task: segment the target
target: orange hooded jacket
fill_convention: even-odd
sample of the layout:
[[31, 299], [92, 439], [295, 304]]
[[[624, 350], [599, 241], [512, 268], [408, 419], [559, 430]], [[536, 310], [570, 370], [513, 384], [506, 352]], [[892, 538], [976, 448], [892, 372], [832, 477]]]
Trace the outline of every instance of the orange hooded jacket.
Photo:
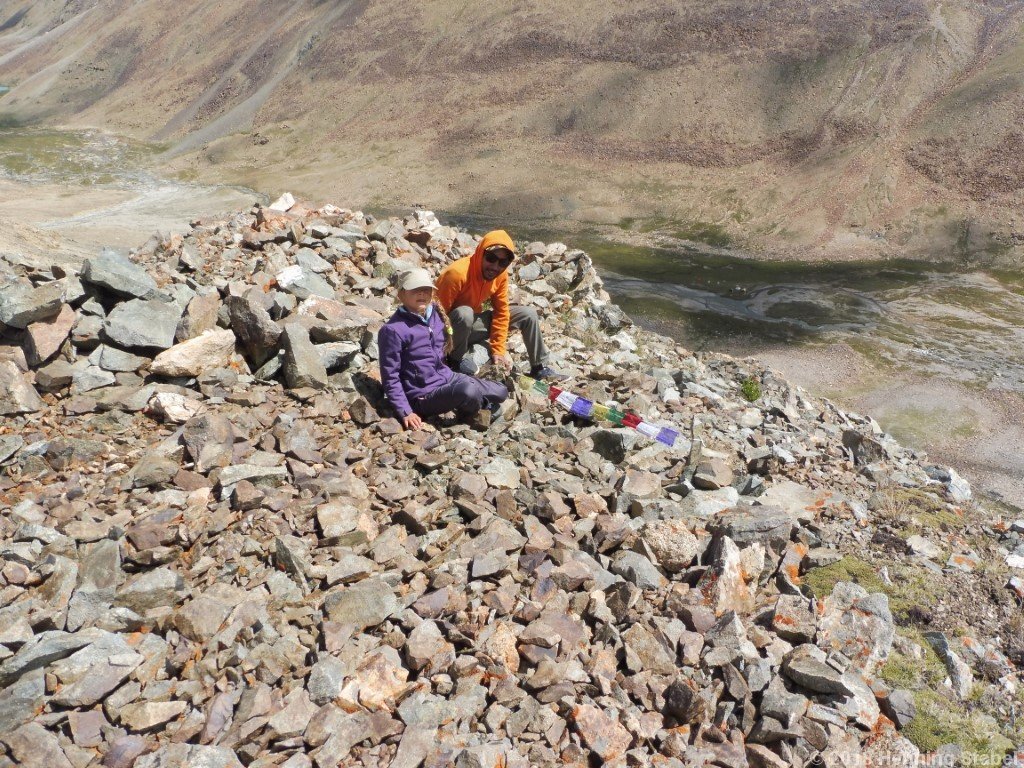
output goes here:
[[509, 324], [508, 276], [506, 270], [491, 281], [485, 281], [482, 276], [483, 254], [488, 247], [499, 245], [506, 247], [512, 254], [516, 253], [512, 240], [505, 230], [497, 230], [486, 233], [472, 256], [464, 257], [450, 264], [436, 280], [437, 298], [446, 312], [451, 312], [454, 307], [470, 306], [475, 314], [480, 314], [484, 301], [491, 300], [493, 312], [489, 339], [492, 356], [505, 355]]

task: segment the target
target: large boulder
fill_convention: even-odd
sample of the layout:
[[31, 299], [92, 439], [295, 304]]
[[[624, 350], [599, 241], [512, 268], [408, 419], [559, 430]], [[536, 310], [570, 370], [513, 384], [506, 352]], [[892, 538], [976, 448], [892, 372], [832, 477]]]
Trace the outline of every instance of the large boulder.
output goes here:
[[818, 645], [824, 649], [839, 651], [855, 662], [864, 676], [869, 677], [879, 665], [887, 660], [895, 635], [895, 627], [886, 595], [881, 593], [869, 593], [861, 586], [851, 582], [840, 582], [835, 585], [831, 594], [823, 600], [818, 621]]
[[381, 314], [367, 307], [345, 304], [335, 300], [312, 295], [299, 305], [297, 313], [309, 330], [311, 338], [318, 342], [349, 341], [360, 342], [368, 331], [374, 331], [384, 323], [385, 319]]
[[26, 328], [24, 347], [27, 361], [31, 366], [35, 367], [55, 356], [70, 334], [77, 318], [75, 311], [69, 305], [63, 305], [55, 316], [31, 324]]

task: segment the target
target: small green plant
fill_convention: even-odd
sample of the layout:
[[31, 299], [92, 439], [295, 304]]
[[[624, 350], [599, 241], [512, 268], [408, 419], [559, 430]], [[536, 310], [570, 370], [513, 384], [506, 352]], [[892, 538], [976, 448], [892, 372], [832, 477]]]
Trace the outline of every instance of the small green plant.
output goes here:
[[741, 391], [745, 399], [750, 402], [754, 402], [761, 398], [762, 392], [760, 384], [755, 378], [749, 377], [742, 381], [741, 386]]

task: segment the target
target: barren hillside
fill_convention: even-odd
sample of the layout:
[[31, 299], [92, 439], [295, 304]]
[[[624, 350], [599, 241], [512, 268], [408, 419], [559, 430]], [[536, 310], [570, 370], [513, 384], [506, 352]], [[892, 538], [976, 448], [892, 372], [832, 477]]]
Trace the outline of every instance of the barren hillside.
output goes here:
[[170, 11], [157, 1], [47, 2], [12, 0], [0, 10], [0, 83], [14, 87], [0, 102], [0, 119], [104, 127], [167, 146], [166, 160], [187, 176], [227, 178], [271, 189], [286, 177], [292, 190], [358, 205], [386, 206], [421, 201], [455, 212], [482, 212], [533, 220], [550, 217], [643, 227], [668, 219], [683, 235], [708, 236], [771, 253], [837, 257], [902, 253], [933, 258], [1017, 259], [1024, 231], [1013, 213], [1023, 200], [1021, 3], [872, 0], [677, 3], [659, 0], [642, 4], [524, 0], [505, 4], [339, 0], [249, 3], [182, 0]]

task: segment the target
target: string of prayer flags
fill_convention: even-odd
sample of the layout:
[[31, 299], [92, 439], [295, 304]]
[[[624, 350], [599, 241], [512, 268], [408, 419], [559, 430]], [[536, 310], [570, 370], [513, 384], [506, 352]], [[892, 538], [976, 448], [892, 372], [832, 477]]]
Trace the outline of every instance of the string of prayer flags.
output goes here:
[[575, 403], [578, 399], [576, 395], [566, 391], [560, 391], [556, 399], [555, 397], [555, 402], [567, 409], [571, 411]]
[[679, 436], [679, 432], [673, 428], [663, 427], [659, 432], [656, 438], [656, 440], [670, 446], [674, 445]]
[[600, 421], [608, 421], [614, 424], [632, 428], [644, 435], [668, 446], [673, 446], [679, 436], [679, 432], [671, 427], [661, 427], [645, 422], [635, 413], [621, 411], [616, 408], [598, 404], [572, 393], [528, 376], [523, 375], [518, 378], [518, 383], [521, 389], [535, 391], [545, 396], [552, 402], [559, 404], [575, 416]]
[[628, 427], [636, 429], [642, 422], [639, 416], [634, 413], [626, 413], [622, 419], [622, 425]]
[[590, 418], [594, 409], [594, 403], [582, 397], [578, 397], [572, 405], [570, 409], [570, 412], [575, 415], [584, 418]]
[[642, 434], [650, 438], [655, 439], [660, 431], [659, 427], [640, 421], [635, 427], [636, 430]]

